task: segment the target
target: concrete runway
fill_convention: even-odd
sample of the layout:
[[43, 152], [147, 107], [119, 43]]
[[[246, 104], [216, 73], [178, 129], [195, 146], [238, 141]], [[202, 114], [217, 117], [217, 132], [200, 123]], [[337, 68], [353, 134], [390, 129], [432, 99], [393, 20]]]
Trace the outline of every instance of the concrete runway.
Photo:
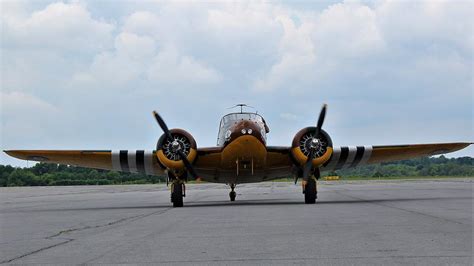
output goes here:
[[472, 265], [473, 223], [473, 178], [462, 179], [413, 181], [392, 181], [320, 182], [317, 205], [304, 205], [300, 186], [287, 183], [267, 183], [240, 185], [236, 190], [238, 194], [236, 202], [229, 202], [227, 186], [216, 184], [201, 184], [189, 185], [184, 208], [170, 208], [168, 188], [161, 185], [55, 187], [0, 188], [0, 262], [16, 264], [158, 264], [199, 264], [203, 265], [244, 264], [377, 265], [407, 264], [428, 265]]

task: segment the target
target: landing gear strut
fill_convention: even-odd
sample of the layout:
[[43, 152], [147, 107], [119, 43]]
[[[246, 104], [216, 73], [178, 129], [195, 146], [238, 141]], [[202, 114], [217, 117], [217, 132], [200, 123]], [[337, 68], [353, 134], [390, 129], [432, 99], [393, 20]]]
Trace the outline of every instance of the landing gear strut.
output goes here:
[[236, 184], [230, 184], [231, 190], [230, 194], [229, 192], [230, 201], [235, 201], [236, 196], [236, 192], [234, 191], [235, 185]]

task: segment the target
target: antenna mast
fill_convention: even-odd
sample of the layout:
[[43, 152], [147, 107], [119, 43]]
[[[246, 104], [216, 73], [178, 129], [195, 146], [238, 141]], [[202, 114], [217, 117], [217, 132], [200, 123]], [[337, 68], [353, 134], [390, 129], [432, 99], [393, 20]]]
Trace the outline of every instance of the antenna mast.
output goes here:
[[243, 107], [254, 108], [255, 110], [255, 108], [246, 104], [242, 103], [238, 104], [236, 104], [236, 105], [229, 108], [227, 109], [231, 109], [236, 107], [240, 107], [240, 113], [243, 113]]

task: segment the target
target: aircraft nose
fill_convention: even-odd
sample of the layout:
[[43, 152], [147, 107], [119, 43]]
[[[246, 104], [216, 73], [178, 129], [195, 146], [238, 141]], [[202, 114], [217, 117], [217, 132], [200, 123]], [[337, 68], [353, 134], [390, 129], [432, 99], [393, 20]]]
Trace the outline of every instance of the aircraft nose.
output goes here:
[[262, 134], [262, 131], [260, 127], [256, 122], [247, 120], [244, 120], [237, 123], [236, 124], [232, 130], [231, 139], [235, 139], [241, 136], [252, 136], [264, 143], [265, 141], [263, 140], [265, 140]]

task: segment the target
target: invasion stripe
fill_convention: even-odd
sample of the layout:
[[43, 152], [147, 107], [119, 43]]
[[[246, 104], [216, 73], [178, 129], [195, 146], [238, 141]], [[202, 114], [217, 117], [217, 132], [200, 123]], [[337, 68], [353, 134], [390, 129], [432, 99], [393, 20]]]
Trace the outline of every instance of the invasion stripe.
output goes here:
[[357, 146], [357, 149], [354, 161], [351, 163], [349, 167], [356, 167], [362, 159], [364, 152], [365, 148], [362, 146]]
[[129, 171], [133, 173], [137, 173], [136, 159], [136, 155], [135, 151], [129, 151], [128, 153], [128, 157]]
[[334, 168], [337, 163], [340, 156], [341, 151], [340, 147], [337, 147], [333, 148], [333, 155], [332, 153], [331, 157], [326, 164], [325, 166], [324, 164], [324, 168], [329, 170], [330, 169]]
[[361, 165], [366, 164], [369, 159], [370, 159], [373, 148], [372, 146], [365, 146], [365, 151], [361, 160], [359, 163], [359, 165]]
[[144, 154], [144, 159], [145, 173], [148, 175], [154, 175], [153, 160], [154, 155], [154, 151], [145, 151]]
[[341, 153], [337, 164], [335, 168], [336, 169], [341, 169], [345, 163], [349, 154], [349, 148], [347, 147], [341, 147]]
[[122, 171], [122, 169], [120, 163], [119, 151], [115, 150], [111, 152], [112, 165], [112, 169], [115, 171]]
[[353, 147], [349, 147], [349, 151], [348, 156], [345, 163], [342, 167], [343, 168], [348, 168], [355, 158], [357, 149], [356, 147], [352, 146]]
[[145, 169], [144, 158], [145, 160], [144, 154], [144, 150], [137, 150], [136, 153], [136, 167], [138, 172], [141, 173], [146, 173]]
[[127, 157], [128, 151], [126, 150], [121, 150], [119, 155], [120, 157], [120, 164], [123, 172], [129, 172], [128, 158]]

